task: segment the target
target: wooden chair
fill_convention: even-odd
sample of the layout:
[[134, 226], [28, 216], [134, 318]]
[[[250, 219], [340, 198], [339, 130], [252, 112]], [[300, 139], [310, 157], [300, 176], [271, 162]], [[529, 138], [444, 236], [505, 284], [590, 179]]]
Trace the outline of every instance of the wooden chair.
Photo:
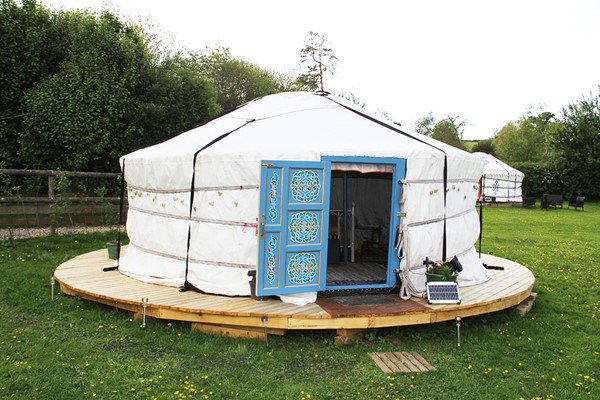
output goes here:
[[584, 208], [584, 203], [585, 197], [583, 196], [579, 196], [574, 199], [570, 199], [568, 203], [568, 208], [573, 207], [574, 207], [576, 211], [579, 208], [581, 208], [583, 212]]

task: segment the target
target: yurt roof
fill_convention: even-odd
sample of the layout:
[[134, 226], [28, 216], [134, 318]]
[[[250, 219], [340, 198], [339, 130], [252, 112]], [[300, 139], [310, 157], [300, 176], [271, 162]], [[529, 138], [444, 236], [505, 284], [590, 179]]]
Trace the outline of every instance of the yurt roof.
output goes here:
[[508, 177], [506, 176], [515, 177], [519, 177], [523, 178], [524, 174], [520, 171], [503, 162], [495, 157], [489, 154], [481, 152], [474, 152], [473, 155], [485, 161], [484, 175], [491, 177]]
[[[159, 179], [165, 186], [188, 187], [190, 178], [184, 174], [172, 175], [176, 165], [191, 165], [195, 153], [201, 151], [201, 157], [208, 161], [212, 156], [223, 162], [229, 157], [235, 158], [244, 157], [263, 159], [290, 159], [319, 160], [323, 155], [338, 156], [399, 157], [416, 160], [421, 159], [423, 166], [412, 179], [426, 179], [439, 176], [439, 168], [427, 168], [427, 164], [439, 166], [447, 156], [449, 164], [456, 160], [477, 164], [468, 153], [420, 134], [406, 132], [396, 125], [377, 116], [370, 114], [346, 100], [329, 94], [302, 92], [287, 92], [267, 96], [257, 99], [205, 124], [157, 145], [142, 149], [124, 156], [128, 164], [151, 164], [158, 167], [153, 172], [157, 175], [165, 175], [164, 179]], [[460, 169], [448, 167], [448, 178], [452, 179], [454, 174], [465, 175]], [[412, 173], [417, 173], [416, 167]]]

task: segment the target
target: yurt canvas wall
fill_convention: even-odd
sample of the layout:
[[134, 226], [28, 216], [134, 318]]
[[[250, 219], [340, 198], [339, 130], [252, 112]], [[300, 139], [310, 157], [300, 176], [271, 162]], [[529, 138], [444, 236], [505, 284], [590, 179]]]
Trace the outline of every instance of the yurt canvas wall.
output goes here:
[[[478, 217], [475, 208], [483, 162], [467, 153], [421, 135], [407, 133], [339, 98], [325, 93], [294, 92], [272, 95], [253, 101], [225, 115], [163, 143], [128, 154], [120, 159], [128, 187], [129, 203], [127, 226], [130, 243], [126, 254], [120, 259], [120, 272], [143, 281], [166, 285], [192, 287], [204, 292], [228, 295], [250, 295], [249, 272], [256, 271], [260, 294], [280, 296], [284, 300], [300, 304], [315, 301], [317, 291], [333, 289], [327, 285], [327, 255], [330, 233], [329, 219], [334, 209], [350, 205], [339, 197], [355, 196], [358, 225], [381, 224], [387, 271], [384, 287], [393, 286], [399, 269], [405, 295], [423, 295], [425, 283], [424, 257], [437, 261], [458, 256], [465, 268], [460, 277], [461, 284], [473, 284], [490, 279], [473, 249], [479, 233]], [[338, 191], [344, 176], [349, 180], [359, 177], [361, 187]], [[385, 207], [370, 205], [387, 200]], [[382, 174], [373, 179], [369, 174]]]

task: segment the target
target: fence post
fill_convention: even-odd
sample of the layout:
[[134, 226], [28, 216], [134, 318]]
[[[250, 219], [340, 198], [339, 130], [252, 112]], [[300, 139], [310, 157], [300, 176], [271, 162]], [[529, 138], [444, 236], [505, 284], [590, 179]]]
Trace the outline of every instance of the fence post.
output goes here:
[[[55, 180], [53, 175], [49, 175], [48, 178], [48, 196], [51, 201], [54, 200], [54, 180]], [[51, 214], [52, 216], [52, 221], [50, 225], [50, 234], [53, 235], [55, 234], [56, 216], [55, 214]]]
[[49, 177], [48, 175], [48, 196], [50, 200], [54, 199], [54, 176], [50, 175]]

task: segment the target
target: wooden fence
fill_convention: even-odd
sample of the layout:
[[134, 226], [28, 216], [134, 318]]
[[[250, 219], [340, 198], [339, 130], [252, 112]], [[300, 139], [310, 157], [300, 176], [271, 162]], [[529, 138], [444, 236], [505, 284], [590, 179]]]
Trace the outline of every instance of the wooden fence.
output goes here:
[[[27, 227], [50, 227], [53, 233], [55, 227], [79, 225], [117, 225], [119, 217], [119, 211], [120, 197], [92, 197], [74, 196], [56, 192], [56, 180], [61, 178], [100, 179], [117, 179], [122, 175], [118, 173], [84, 172], [40, 170], [0, 169], [0, 174], [12, 176], [36, 176], [47, 177], [48, 183], [48, 192], [46, 197], [27, 197], [10, 195], [5, 197], [0, 197], [0, 228], [8, 227], [12, 228]], [[123, 211], [126, 213], [126, 206]]]

